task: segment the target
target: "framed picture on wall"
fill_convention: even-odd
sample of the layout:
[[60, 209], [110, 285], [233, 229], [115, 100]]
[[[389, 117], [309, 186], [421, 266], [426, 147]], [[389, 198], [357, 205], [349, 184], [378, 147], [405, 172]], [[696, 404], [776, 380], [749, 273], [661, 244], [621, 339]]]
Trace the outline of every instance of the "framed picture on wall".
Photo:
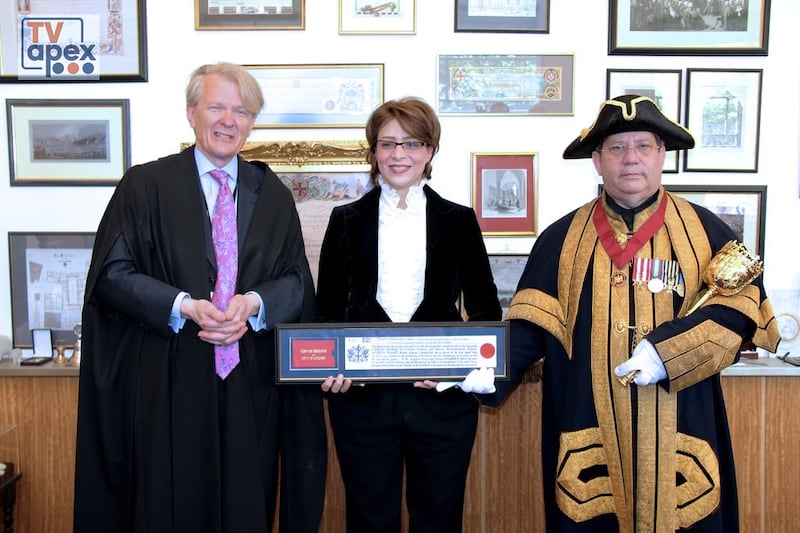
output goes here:
[[472, 153], [472, 206], [477, 216], [483, 236], [536, 236], [536, 197], [538, 153]]
[[[27, 82], [129, 82], [148, 81], [145, 0], [110, 0], [106, 1], [68, 0], [25, 1], [0, 2], [0, 69], [0, 83]], [[32, 56], [27, 53], [44, 42], [60, 46], [52, 54], [70, 44], [80, 47], [75, 60], [66, 60], [61, 53], [59, 58], [46, 61], [41, 54]], [[34, 27], [40, 28], [42, 33], [38, 44], [30, 38]], [[20, 41], [18, 35], [26, 35], [25, 40]], [[91, 71], [84, 69], [88, 64], [92, 67]], [[91, 38], [97, 36], [96, 42]]]
[[511, 301], [516, 291], [517, 286], [528, 260], [528, 255], [504, 255], [490, 254], [489, 259], [490, 265], [502, 310], [502, 317], [506, 318], [510, 305]]
[[762, 74], [762, 69], [739, 69], [735, 70], [713, 69], [687, 69], [686, 125], [696, 139], [695, 148], [685, 151], [684, 170], [689, 171], [722, 172], [758, 172]]
[[234, 2], [227, 0], [195, 0], [195, 30], [303, 30], [305, 26], [305, 0], [238, 0]]
[[397, 0], [383, 3], [372, 0], [339, 0], [339, 34], [414, 34], [416, 30], [416, 0]]
[[767, 56], [770, 0], [748, 0], [675, 3], [669, 6], [667, 2], [639, 2], [635, 0], [609, 0], [609, 41], [608, 50], [610, 55], [758, 55]]
[[384, 64], [323, 64], [319, 65], [246, 65], [247, 70], [256, 78], [267, 98], [267, 104], [256, 119], [255, 128], [362, 128], [373, 110], [384, 102]]
[[471, 0], [455, 0], [454, 32], [521, 33], [549, 33], [549, 12], [550, 0], [521, 0], [514, 2], [475, 2]]
[[12, 100], [6, 101], [11, 186], [40, 185], [115, 185], [130, 165], [130, 124], [128, 100]]
[[331, 212], [334, 207], [348, 203], [359, 198], [370, 189], [369, 166], [366, 162], [368, 148], [365, 141], [304, 141], [300, 142], [247, 142], [240, 153], [246, 160], [258, 160], [266, 162], [293, 194], [302, 229], [306, 253], [313, 278], [316, 284], [321, 245]]
[[[606, 94], [607, 99], [622, 95], [633, 94], [650, 97], [665, 115], [676, 123], [680, 123], [682, 75], [682, 70], [628, 69], [607, 69]], [[678, 173], [678, 150], [668, 151], [664, 165], [664, 173]]]
[[52, 329], [53, 341], [73, 344], [77, 337], [73, 331], [75, 327], [81, 320], [85, 286], [95, 234], [91, 233], [34, 233], [8, 232], [11, 282], [12, 335], [14, 347], [32, 347], [31, 329]]
[[704, 185], [664, 185], [665, 189], [675, 193], [689, 201], [707, 208], [729, 225], [736, 235], [737, 239], [753, 253], [758, 254], [762, 259], [764, 256], [764, 248], [766, 201], [767, 186], [763, 185], [732, 186]]
[[442, 55], [438, 56], [437, 101], [437, 112], [443, 115], [473, 115], [488, 114], [511, 115], [573, 115], [573, 71], [574, 55], [462, 55]]

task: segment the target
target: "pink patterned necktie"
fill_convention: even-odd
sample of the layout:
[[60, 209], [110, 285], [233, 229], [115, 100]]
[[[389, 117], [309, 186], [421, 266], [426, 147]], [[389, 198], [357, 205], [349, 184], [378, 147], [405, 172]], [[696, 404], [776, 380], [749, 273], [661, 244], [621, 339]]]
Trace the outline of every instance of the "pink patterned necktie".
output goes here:
[[[220, 185], [212, 215], [212, 237], [217, 269], [217, 273], [212, 302], [218, 309], [225, 311], [229, 301], [235, 293], [238, 261], [238, 246], [235, 201], [228, 185], [228, 174], [222, 170], [213, 170], [209, 173]], [[239, 362], [239, 346], [237, 342], [227, 346], [215, 345], [215, 362], [216, 372], [224, 380]]]

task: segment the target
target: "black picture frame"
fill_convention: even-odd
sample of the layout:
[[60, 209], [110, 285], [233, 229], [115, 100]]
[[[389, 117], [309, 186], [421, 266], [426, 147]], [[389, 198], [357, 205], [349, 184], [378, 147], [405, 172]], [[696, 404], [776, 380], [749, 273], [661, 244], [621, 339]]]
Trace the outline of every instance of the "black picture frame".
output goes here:
[[[111, 0], [103, 3], [105, 10], [94, 12], [90, 11], [99, 3], [70, 0], [56, 0], [46, 3], [47, 12], [41, 14], [30, 10], [31, 3], [26, 3], [29, 11], [20, 11], [20, 7], [9, 8], [14, 16], [0, 18], [0, 38], [6, 47], [0, 47], [0, 83], [87, 83], [110, 82], [148, 82], [146, 7], [146, 0]], [[20, 28], [18, 19], [25, 16], [38, 17], [47, 16], [52, 13], [57, 13], [61, 16], [78, 15], [97, 15], [102, 29], [99, 45], [100, 51], [99, 63], [100, 75], [94, 79], [85, 76], [61, 77], [55, 79], [19, 78], [18, 61], [22, 50], [17, 38]], [[7, 46], [11, 42], [15, 46]]]
[[683, 161], [683, 171], [704, 172], [737, 172], [754, 173], [758, 172], [763, 69], [700, 69], [688, 68], [687, 73], [686, 106], [685, 126], [693, 133], [696, 142], [693, 149], [685, 151]]
[[269, 6], [260, 5], [256, 2], [240, 2], [245, 5], [226, 7], [222, 8], [232, 10], [231, 12], [221, 13], [212, 13], [213, 7], [209, 6], [209, 0], [195, 0], [195, 30], [305, 30], [305, 0], [292, 0], [291, 12], [283, 13], [273, 13], [267, 12]]
[[702, 14], [699, 9], [682, 16], [671, 16], [670, 11], [660, 2], [636, 4], [635, 0], [609, 0], [608, 55], [691, 55], [714, 56], [732, 55], [745, 56], [766, 56], [768, 52], [768, 39], [770, 0], [748, 0], [743, 10], [722, 2], [713, 4], [718, 11]]
[[[95, 234], [88, 232], [8, 232], [12, 328], [13, 347], [30, 348], [32, 344], [32, 329], [51, 329], [54, 343], [74, 344], [77, 338], [72, 329], [81, 319], [85, 285]], [[40, 307], [31, 310], [31, 302]], [[33, 313], [39, 314], [31, 320]]]
[[454, 20], [454, 32], [501, 33], [549, 33], [550, 0], [536, 0], [533, 15], [520, 10], [496, 14], [493, 10], [484, 15], [469, 15], [469, 0], [454, 0], [455, 13]]
[[767, 200], [767, 185], [664, 185], [665, 189], [678, 195], [691, 202], [704, 207], [710, 210], [727, 224], [736, 234], [738, 240], [754, 253], [763, 259], [765, 246], [765, 223]]

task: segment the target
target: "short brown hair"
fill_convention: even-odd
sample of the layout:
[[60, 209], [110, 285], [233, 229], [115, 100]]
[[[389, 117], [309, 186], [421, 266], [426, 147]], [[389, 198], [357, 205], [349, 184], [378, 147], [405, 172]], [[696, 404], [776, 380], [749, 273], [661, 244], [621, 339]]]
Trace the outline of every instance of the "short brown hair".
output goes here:
[[[394, 119], [410, 135], [416, 139], [424, 142], [433, 149], [432, 156], [438, 152], [441, 132], [441, 125], [435, 112], [428, 103], [418, 97], [405, 97], [386, 102], [374, 110], [367, 121], [365, 131], [369, 149], [367, 156], [367, 162], [371, 165], [370, 178], [373, 185], [377, 185], [379, 171], [375, 155], [379, 131], [387, 123]], [[431, 178], [432, 165], [430, 160], [423, 170], [423, 178]]]

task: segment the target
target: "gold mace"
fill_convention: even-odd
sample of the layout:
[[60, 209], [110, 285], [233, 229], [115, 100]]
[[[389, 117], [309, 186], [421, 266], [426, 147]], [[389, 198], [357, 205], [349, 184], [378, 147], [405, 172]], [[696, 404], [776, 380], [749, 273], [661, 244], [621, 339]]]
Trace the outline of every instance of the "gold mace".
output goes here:
[[[754, 255], [741, 243], [731, 240], [724, 245], [711, 260], [704, 271], [702, 276], [708, 287], [693, 306], [681, 317], [687, 316], [696, 310], [706, 301], [714, 295], [730, 296], [738, 293], [762, 273], [763, 265], [758, 256]], [[633, 382], [640, 371], [636, 369], [623, 376], [618, 378], [619, 382], [626, 387]]]

